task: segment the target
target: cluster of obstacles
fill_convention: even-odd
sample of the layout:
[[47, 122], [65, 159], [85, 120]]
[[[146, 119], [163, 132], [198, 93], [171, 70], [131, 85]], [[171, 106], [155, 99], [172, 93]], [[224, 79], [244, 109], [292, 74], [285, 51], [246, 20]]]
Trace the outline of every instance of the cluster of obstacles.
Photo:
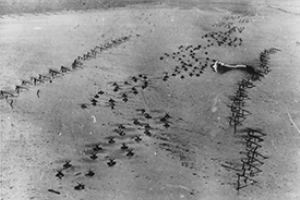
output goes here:
[[[172, 77], [179, 77], [180, 79], [184, 79], [187, 77], [200, 77], [200, 76], [208, 66], [212, 66], [216, 62], [216, 58], [210, 56], [210, 50], [215, 47], [232, 47], [236, 48], [243, 45], [243, 39], [237, 35], [242, 33], [246, 26], [239, 27], [241, 26], [234, 25], [234, 22], [223, 22], [222, 20], [222, 24], [213, 25], [218, 27], [225, 28], [225, 31], [213, 31], [208, 33], [201, 36], [202, 41], [201, 44], [191, 45], [182, 45], [178, 46], [177, 51], [169, 53], [164, 53], [159, 60], [174, 63], [175, 61], [175, 66], [171, 72], [163, 72], [163, 80], [166, 81]], [[239, 16], [238, 19], [244, 19]], [[224, 27], [224, 23], [228, 25]], [[244, 22], [236, 22], [239, 23], [246, 23]]]
[[[167, 113], [158, 112], [158, 111], [152, 113], [151, 115], [143, 109], [136, 109], [135, 114], [137, 117], [125, 123], [113, 124], [110, 133], [110, 135], [92, 143], [85, 144], [83, 156], [79, 161], [87, 163], [92, 167], [80, 171], [81, 166], [78, 166], [78, 161], [66, 160], [55, 172], [54, 176], [60, 181], [67, 181], [63, 178], [73, 176], [74, 180], [77, 180], [77, 184], [73, 186], [74, 190], [84, 190], [87, 188], [85, 184], [86, 180], [94, 177], [98, 175], [93, 166], [97, 166], [102, 165], [108, 168], [112, 168], [116, 166], [120, 163], [130, 159], [131, 160], [136, 159], [136, 155], [139, 149], [144, 145], [149, 138], [153, 138], [165, 140], [169, 139], [160, 135], [159, 133], [168, 128], [172, 122], [172, 117]], [[52, 189], [47, 190], [56, 194], [60, 194], [60, 191]]]

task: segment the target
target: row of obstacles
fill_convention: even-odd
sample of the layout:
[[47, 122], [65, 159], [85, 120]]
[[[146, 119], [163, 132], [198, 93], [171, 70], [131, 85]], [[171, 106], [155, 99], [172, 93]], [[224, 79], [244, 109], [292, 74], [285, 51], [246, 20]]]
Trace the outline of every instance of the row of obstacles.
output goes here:
[[[125, 42], [129, 40], [132, 36], [131, 35], [127, 36], [123, 36], [119, 38], [115, 39], [113, 39], [104, 44], [100, 45], [98, 45], [88, 51], [81, 56], [78, 56], [72, 63], [71, 68], [63, 66], [61, 66], [59, 70], [55, 69], [49, 69], [48, 73], [46, 74], [38, 74], [37, 76], [33, 76], [28, 80], [21, 80], [21, 81], [20, 85], [16, 85], [14, 89], [12, 90], [0, 90], [0, 100], [2, 99], [6, 99], [7, 101], [12, 102], [12, 98], [14, 98], [18, 97], [21, 92], [24, 91], [29, 90], [31, 85], [32, 86], [36, 86], [46, 82], [51, 83], [55, 78], [60, 77], [67, 73], [71, 72], [80, 68], [83, 68], [83, 62], [89, 60], [93, 58], [96, 58], [97, 55], [102, 53], [103, 52], [120, 45]], [[39, 97], [38, 92], [37, 95]]]
[[237, 131], [238, 127], [243, 125], [243, 123], [246, 119], [247, 116], [251, 114], [251, 112], [247, 110], [246, 110], [245, 106], [246, 102], [244, 101], [249, 100], [250, 100], [250, 98], [247, 91], [247, 88], [251, 88], [256, 87], [250, 79], [243, 79], [242, 81], [238, 83], [238, 88], [236, 91], [234, 96], [230, 96], [230, 99], [232, 102], [229, 107], [230, 107], [231, 115], [229, 118], [229, 125], [233, 127], [234, 129], [234, 135]]
[[228, 166], [224, 166], [237, 171], [237, 179], [236, 188], [238, 191], [250, 185], [255, 185], [259, 183], [254, 179], [262, 172], [261, 168], [265, 162], [263, 161], [269, 157], [263, 155], [259, 150], [263, 147], [263, 139], [266, 135], [261, 129], [257, 128], [243, 128], [243, 124], [247, 117], [253, 113], [246, 109], [246, 103], [250, 98], [248, 92], [249, 89], [255, 87], [254, 81], [261, 80], [257, 77], [263, 77], [270, 72], [269, 64], [270, 54], [274, 54], [280, 50], [275, 48], [271, 48], [267, 49], [260, 53], [259, 62], [260, 60], [259, 69], [260, 73], [253, 73], [249, 72], [245, 78], [237, 84], [237, 89], [234, 95], [229, 97], [231, 103], [229, 106], [231, 112], [231, 116], [229, 116], [229, 126], [233, 127], [233, 131], [235, 136], [242, 138], [241, 142], [245, 145], [245, 150], [239, 153], [246, 156], [240, 159], [240, 168], [237, 169], [233, 167]]

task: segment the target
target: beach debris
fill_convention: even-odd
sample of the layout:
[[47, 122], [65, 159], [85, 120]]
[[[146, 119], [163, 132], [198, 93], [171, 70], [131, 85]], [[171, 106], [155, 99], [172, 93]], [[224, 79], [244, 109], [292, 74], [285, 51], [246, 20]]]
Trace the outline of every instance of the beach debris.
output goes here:
[[96, 117], [97, 116], [93, 115], [91, 117], [93, 121], [93, 123], [96, 123], [97, 122]]
[[87, 108], [87, 104], [83, 104], [85, 103], [81, 104], [80, 105], [80, 106], [82, 109], [86, 109]]
[[144, 117], [147, 119], [151, 119], [153, 117], [148, 113], [144, 113]]
[[143, 114], [147, 111], [146, 110], [142, 108], [140, 109], [136, 109], [137, 112], [141, 112], [141, 114]]
[[127, 150], [129, 148], [124, 142], [121, 147], [121, 150]]
[[139, 136], [135, 136], [134, 139], [137, 143], [138, 142], [142, 141], [141, 137]]
[[63, 179], [61, 178], [65, 176], [64, 175], [62, 171], [63, 170], [57, 170], [57, 172], [55, 176], [60, 179]]
[[126, 155], [127, 157], [131, 157], [134, 156], [134, 153], [132, 149], [131, 149], [127, 151]]
[[84, 190], [85, 189], [85, 185], [80, 183], [78, 183], [75, 187], [74, 185], [74, 189], [77, 190]]
[[131, 88], [131, 89], [133, 93], [133, 94], [137, 95], [138, 94], [138, 90], [134, 87]]
[[51, 189], [48, 189], [48, 193], [49, 192], [60, 195], [61, 193], [59, 191]]
[[138, 119], [133, 119], [133, 124], [139, 126], [143, 125], [142, 124]]
[[115, 142], [115, 141], [114, 137], [109, 137], [108, 143], [110, 144], [114, 144]]
[[144, 132], [144, 134], [150, 137], [152, 134], [150, 131], [151, 130], [145, 129]]
[[95, 153], [93, 153], [90, 155], [90, 159], [95, 160], [98, 158], [97, 154]]
[[96, 173], [91, 170], [90, 170], [84, 175], [88, 177], [93, 177], [95, 174]]
[[111, 167], [115, 165], [116, 163], [117, 162], [113, 159], [109, 159], [109, 161], [107, 163], [108, 166]]
[[40, 97], [40, 89], [38, 89], [36, 93], [38, 98]]
[[108, 103], [112, 110], [114, 109], [116, 101], [114, 99], [110, 98], [108, 101]]
[[100, 90], [98, 92], [99, 95], [103, 95], [104, 93], [104, 91]]
[[72, 167], [71, 161], [65, 161], [65, 163], [63, 165], [63, 169], [67, 169], [71, 167]]
[[93, 148], [93, 151], [98, 152], [98, 151], [102, 151], [103, 149], [99, 144], [95, 144]]

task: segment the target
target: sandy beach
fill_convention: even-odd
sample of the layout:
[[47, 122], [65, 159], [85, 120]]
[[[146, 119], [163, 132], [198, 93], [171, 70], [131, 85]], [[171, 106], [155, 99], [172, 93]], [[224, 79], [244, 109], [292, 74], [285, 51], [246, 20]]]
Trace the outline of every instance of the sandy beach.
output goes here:
[[[89, 7], [85, 9], [73, 8], [32, 13], [17, 13], [11, 12], [0, 16], [0, 66], [1, 200], [54, 199], [77, 200], [172, 200], [183, 199], [206, 200], [268, 200], [300, 200], [300, 27], [300, 5], [296, 0], [280, 1], [194, 1], [169, 0], [171, 1], [119, 2], [107, 7]], [[218, 73], [212, 67], [216, 61], [229, 64], [250, 66], [255, 73], [244, 70], [231, 70], [225, 73]], [[85, 5], [92, 6], [91, 0]]]

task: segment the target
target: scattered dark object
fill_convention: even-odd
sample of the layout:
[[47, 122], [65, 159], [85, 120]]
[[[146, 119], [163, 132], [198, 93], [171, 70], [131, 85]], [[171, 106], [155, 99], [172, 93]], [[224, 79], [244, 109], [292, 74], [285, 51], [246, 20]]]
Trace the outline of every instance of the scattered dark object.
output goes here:
[[133, 94], [136, 94], [134, 95], [138, 94], [138, 92], [136, 88], [134, 86], [132, 89]]
[[134, 140], [137, 142], [140, 142], [142, 140], [140, 136], [136, 136], [135, 138], [134, 136]]
[[109, 144], [111, 144], [115, 143], [114, 137], [110, 137], [108, 141]]
[[70, 165], [71, 161], [65, 161], [64, 166], [63, 164], [63, 169], [67, 169], [71, 167], [72, 167], [72, 165], [71, 163]]
[[143, 114], [147, 111], [144, 109], [136, 109], [136, 111], [141, 112]]
[[111, 103], [115, 103], [116, 101], [114, 99], [110, 98], [108, 102]]
[[40, 95], [40, 90], [38, 89], [36, 94], [37, 94], [38, 99], [40, 97], [39, 93]]
[[124, 93], [120, 96], [123, 98], [128, 98], [128, 97], [126, 93]]
[[103, 95], [104, 93], [105, 92], [101, 90], [99, 91], [98, 92], [99, 95]]
[[150, 136], [152, 135], [150, 131], [149, 131], [147, 128], [144, 132], [145, 135]]
[[81, 190], [85, 189], [85, 185], [84, 185], [80, 183], [79, 183], [73, 188], [76, 190]]
[[147, 119], [151, 119], [153, 117], [148, 113], [144, 113], [144, 117]]
[[80, 105], [82, 109], [86, 109], [87, 107], [87, 105], [86, 104], [82, 104]]
[[121, 136], [125, 136], [127, 134], [122, 130], [118, 129], [117, 133]]
[[130, 151], [129, 149], [126, 155], [126, 156], [130, 157], [134, 156], [134, 153], [132, 149]]
[[94, 99], [91, 99], [92, 104], [93, 103], [97, 103], [98, 101], [97, 100], [93, 98]]
[[92, 160], [96, 160], [98, 157], [96, 153], [94, 153], [90, 155], [90, 157]]
[[164, 117], [166, 119], [170, 119], [171, 117], [167, 112]]
[[116, 163], [117, 162], [113, 159], [109, 159], [109, 161], [107, 163], [108, 166], [111, 167], [115, 165]]
[[119, 91], [120, 89], [121, 88], [117, 85], [116, 85], [113, 90], [115, 92]]
[[148, 87], [148, 81], [143, 81], [143, 85], [141, 86], [143, 90], [144, 89]]
[[93, 148], [94, 151], [102, 151], [104, 149], [98, 144], [96, 144]]
[[110, 107], [112, 108], [110, 109], [114, 109], [115, 105], [115, 103], [116, 101], [111, 98], [110, 98], [108, 102]]
[[124, 142], [121, 147], [122, 150], [125, 150], [129, 148]]
[[48, 191], [59, 195], [60, 193], [60, 192], [52, 189], [48, 189]]
[[167, 123], [169, 118], [164, 116], [165, 117], [160, 118], [160, 121], [163, 122]]
[[134, 76], [131, 78], [134, 82], [137, 82], [138, 80], [138, 78]]
[[123, 124], [119, 124], [118, 128], [121, 129], [125, 129], [126, 128]]
[[61, 171], [63, 170], [58, 170], [55, 176], [60, 179], [64, 176], [63, 172]]
[[90, 177], [94, 176], [96, 174], [91, 170], [89, 170], [85, 175], [85, 176]]
[[166, 75], [162, 77], [164, 78], [161, 80], [166, 81], [167, 81], [169, 77], [170, 76]]
[[170, 127], [169, 123], [165, 123], [162, 125], [166, 128], [169, 128]]
[[138, 121], [138, 119], [134, 119], [133, 122], [134, 125], [142, 125], [141, 122]]

